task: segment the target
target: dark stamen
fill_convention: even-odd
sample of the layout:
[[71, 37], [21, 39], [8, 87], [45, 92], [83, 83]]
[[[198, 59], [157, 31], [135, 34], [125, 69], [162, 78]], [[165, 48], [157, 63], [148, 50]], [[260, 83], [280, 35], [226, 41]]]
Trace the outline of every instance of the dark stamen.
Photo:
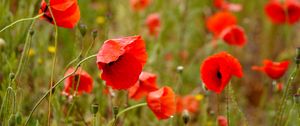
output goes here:
[[218, 72], [217, 70], [217, 77], [218, 79], [222, 79], [222, 75], [219, 70]]

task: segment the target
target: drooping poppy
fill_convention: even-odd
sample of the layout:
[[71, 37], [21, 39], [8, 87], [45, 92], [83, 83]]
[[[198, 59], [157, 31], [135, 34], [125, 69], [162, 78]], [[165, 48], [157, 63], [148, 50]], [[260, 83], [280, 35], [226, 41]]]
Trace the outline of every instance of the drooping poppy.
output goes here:
[[47, 4], [47, 3], [43, 0], [39, 11], [40, 14], [44, 13], [41, 19], [44, 19], [49, 22], [53, 24], [54, 24], [53, 19], [49, 10], [49, 7], [50, 5], [52, 13], [57, 25], [57, 26], [65, 28], [74, 28], [80, 19], [80, 12], [77, 0], [49, 0], [49, 6]]
[[176, 110], [175, 94], [171, 88], [169, 87], [163, 87], [158, 90], [151, 92], [148, 94], [146, 99], [147, 101], [148, 106], [159, 120], [163, 119], [167, 119], [171, 117], [171, 116], [175, 114]]
[[258, 66], [252, 66], [252, 69], [255, 70], [260, 71], [265, 73], [272, 79], [276, 80], [282, 77], [287, 70], [289, 65], [289, 61], [275, 62], [274, 62], [270, 60], [264, 60], [263, 63], [264, 65], [260, 67]]
[[150, 14], [147, 18], [146, 20], [146, 24], [148, 28], [148, 30], [150, 35], [157, 36], [159, 33], [161, 23], [160, 19], [160, 15], [157, 13], [152, 13], [154, 14]]
[[131, 98], [135, 100], [139, 100], [140, 99], [144, 96], [145, 96], [150, 92], [154, 91], [158, 89], [156, 81], [156, 75], [148, 72], [142, 72], [139, 77], [139, 79], [135, 85], [128, 89], [128, 94], [129, 98]]
[[220, 33], [226, 28], [230, 26], [233, 26], [237, 24], [237, 20], [235, 16], [231, 13], [226, 11], [221, 11], [209, 17], [206, 21], [206, 26], [210, 32], [214, 33], [215, 36], [219, 36]]
[[176, 112], [178, 113], [182, 113], [183, 110], [186, 110], [191, 113], [196, 113], [198, 111], [199, 105], [199, 100], [197, 100], [195, 96], [191, 95], [186, 95], [188, 96], [180, 97], [181, 96], [176, 97]]
[[230, 11], [237, 12], [242, 10], [242, 5], [233, 3], [229, 3], [228, 1], [224, 0], [214, 0], [214, 6], [219, 9], [227, 11]]
[[145, 9], [146, 8], [150, 5], [151, 0], [130, 0], [130, 3], [132, 10], [136, 11], [140, 11]]
[[99, 70], [102, 70], [101, 77], [104, 81], [105, 80], [107, 85], [112, 87], [114, 89], [127, 89], [133, 86], [138, 80], [140, 74], [146, 62], [147, 58], [146, 50], [145, 47], [145, 43], [141, 36], [129, 36], [131, 37], [126, 37], [115, 39], [110, 39], [104, 42], [103, 46], [102, 46], [97, 55], [97, 63]]
[[228, 126], [227, 118], [224, 116], [218, 116], [217, 118], [218, 126]]
[[201, 75], [202, 80], [205, 85], [207, 89], [215, 92], [219, 94], [226, 86], [230, 80], [232, 76], [235, 76], [241, 78], [243, 75], [242, 68], [238, 60], [226, 52], [220, 52], [220, 53], [213, 55], [205, 59], [202, 64], [200, 69]]
[[273, 23], [278, 24], [285, 24], [283, 23], [293, 24], [299, 21], [300, 17], [300, 5], [299, 1], [293, 0], [286, 0], [282, 2], [279, 0], [270, 0], [265, 6], [265, 12], [268, 17]]
[[[91, 93], [93, 88], [93, 80], [91, 76], [85, 71], [81, 68], [77, 68], [79, 69], [73, 74], [67, 78], [66, 79], [64, 83], [64, 87], [63, 94], [67, 95], [68, 96], [72, 95], [72, 91], [75, 92], [77, 88], [77, 94], [79, 95], [83, 93], [83, 92], [87, 93]], [[73, 68], [69, 68], [65, 74], [65, 76], [70, 74], [71, 73], [76, 69]]]
[[230, 45], [243, 46], [245, 45], [247, 41], [247, 37], [246, 36], [243, 28], [239, 26], [234, 25], [234, 26], [227, 27], [227, 28], [222, 31], [221, 35], [220, 35], [223, 41]]

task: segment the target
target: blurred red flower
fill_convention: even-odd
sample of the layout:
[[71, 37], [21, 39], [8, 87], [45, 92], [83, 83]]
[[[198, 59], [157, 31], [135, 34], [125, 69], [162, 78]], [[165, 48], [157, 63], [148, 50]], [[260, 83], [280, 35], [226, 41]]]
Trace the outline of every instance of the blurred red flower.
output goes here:
[[130, 3], [132, 10], [136, 11], [140, 11], [146, 9], [144, 8], [148, 7], [151, 1], [152, 0], [130, 0]]
[[191, 95], [188, 95], [184, 97], [183, 98], [179, 96], [176, 97], [176, 112], [178, 113], [182, 113], [183, 110], [186, 110], [191, 113], [196, 113], [198, 111], [199, 105], [199, 100], [197, 100], [195, 96]]
[[77, 3], [77, 0], [49, 0], [49, 5], [49, 7], [44, 0], [41, 2], [41, 6], [39, 12], [40, 14], [43, 13], [45, 14], [40, 18], [43, 19], [44, 19], [53, 24], [54, 24], [53, 19], [49, 10], [49, 8], [50, 5], [53, 16], [55, 19], [57, 26], [67, 28], [74, 28], [74, 27], [78, 22], [80, 18], [80, 12], [79, 7]]
[[201, 75], [202, 80], [205, 85], [208, 89], [217, 93], [221, 93], [222, 91], [228, 83], [233, 75], [240, 78], [243, 76], [242, 68], [238, 60], [226, 52], [220, 52], [220, 53], [213, 55], [204, 60], [202, 64], [200, 69]]
[[282, 77], [287, 70], [289, 65], [289, 61], [275, 62], [274, 62], [270, 60], [264, 60], [263, 63], [264, 65], [260, 67], [258, 66], [252, 66], [252, 69], [255, 70], [260, 71], [265, 73], [271, 78], [275, 80], [276, 80]]
[[219, 36], [220, 33], [226, 28], [230, 26], [236, 25], [237, 24], [237, 20], [235, 16], [231, 13], [226, 11], [223, 11], [219, 12], [213, 15], [206, 20], [206, 26], [210, 32], [214, 33], [215, 36]]
[[145, 96], [150, 92], [154, 91], [158, 89], [156, 81], [156, 75], [151, 73], [146, 72], [142, 72], [139, 77], [139, 79], [137, 83], [135, 85], [128, 89], [128, 94], [129, 98], [131, 98], [135, 100], [139, 100], [140, 99], [144, 96]]
[[156, 91], [150, 92], [147, 96], [147, 102], [148, 106], [159, 120], [161, 119], [165, 119], [169, 118], [173, 115], [175, 114], [176, 110], [175, 94], [171, 88], [169, 87], [162, 87], [162, 88]]
[[276, 86], [276, 90], [278, 91], [282, 91], [283, 89], [283, 83], [277, 83]]
[[227, 118], [223, 116], [218, 116], [217, 121], [218, 122], [218, 126], [228, 126]]
[[141, 73], [145, 63], [146, 63], [147, 57], [145, 46], [145, 43], [141, 36], [132, 36], [128, 37], [125, 37], [116, 39], [112, 39], [105, 41], [103, 45], [99, 51], [97, 55], [97, 62], [99, 70], [102, 70], [101, 78], [106, 81], [106, 84], [114, 89], [127, 89], [133, 86], [138, 80], [140, 73]]
[[[93, 81], [91, 76], [85, 71], [81, 68], [77, 68], [79, 69], [73, 74], [67, 78], [66, 79], [64, 83], [64, 89], [63, 94], [67, 95], [68, 96], [72, 95], [72, 91], [74, 91], [75, 93], [76, 87], [77, 89], [77, 94], [80, 95], [84, 92], [89, 93], [91, 93], [93, 88]], [[65, 74], [65, 76], [71, 73], [76, 69], [72, 68], [69, 68]], [[78, 89], [76, 86], [77, 86], [78, 83]]]
[[235, 26], [237, 25], [228, 27], [222, 31], [221, 35], [220, 35], [224, 42], [228, 43], [229, 45], [244, 46], [247, 41], [247, 39], [243, 28], [239, 26]]
[[225, 0], [214, 0], [214, 6], [219, 9], [229, 11], [237, 12], [242, 10], [242, 5], [238, 4], [230, 3]]
[[265, 12], [268, 17], [273, 23], [278, 24], [283, 24], [287, 22], [289, 24], [293, 24], [299, 21], [300, 17], [300, 5], [299, 1], [295, 0], [286, 0], [282, 2], [279, 0], [270, 0], [265, 6]]
[[160, 20], [160, 15], [158, 13], [155, 13], [151, 14], [147, 17], [146, 22], [146, 24], [148, 28], [149, 34], [154, 36], [158, 36], [160, 28], [161, 21]]

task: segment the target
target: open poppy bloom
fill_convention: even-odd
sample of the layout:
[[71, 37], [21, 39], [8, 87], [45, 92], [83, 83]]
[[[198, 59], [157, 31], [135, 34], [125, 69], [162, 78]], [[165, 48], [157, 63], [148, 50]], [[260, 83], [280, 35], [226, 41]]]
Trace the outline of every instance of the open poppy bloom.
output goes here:
[[148, 28], [148, 30], [150, 35], [157, 36], [159, 32], [160, 28], [160, 23], [161, 25], [160, 21], [160, 17], [158, 13], [152, 13], [154, 14], [150, 14], [147, 18], [146, 20], [146, 24]]
[[97, 63], [99, 70], [102, 70], [101, 77], [102, 79], [106, 81], [107, 86], [111, 86], [114, 89], [127, 89], [133, 86], [138, 80], [140, 74], [146, 62], [147, 58], [147, 57], [144, 40], [139, 36], [131, 36], [129, 37], [125, 37], [116, 39], [112, 39], [105, 41], [103, 45], [99, 51], [97, 55]]
[[204, 60], [202, 64], [200, 69], [201, 75], [202, 80], [205, 85], [207, 89], [215, 92], [219, 94], [226, 86], [230, 80], [232, 76], [235, 76], [241, 78], [243, 75], [242, 68], [238, 60], [226, 52], [220, 52], [220, 53], [213, 55]]
[[130, 2], [132, 10], [136, 11], [140, 11], [146, 9], [144, 8], [148, 7], [151, 1], [152, 0], [130, 0]]
[[199, 105], [199, 100], [197, 100], [195, 96], [192, 95], [188, 95], [184, 97], [183, 98], [178, 96], [177, 98], [176, 96], [176, 112], [178, 113], [182, 113], [183, 110], [186, 110], [191, 113], [196, 113], [198, 111]]
[[279, 0], [270, 0], [265, 6], [265, 12], [270, 20], [274, 23], [277, 24], [283, 24], [287, 22], [289, 24], [293, 24], [299, 21], [300, 17], [300, 4], [298, 1], [294, 0], [286, 0], [283, 2], [282, 2]]
[[264, 60], [263, 63], [264, 65], [260, 67], [258, 66], [252, 66], [252, 69], [255, 70], [260, 71], [265, 73], [272, 79], [276, 80], [282, 77], [287, 70], [289, 65], [289, 61], [275, 62], [274, 62], [270, 60]]
[[128, 89], [128, 93], [130, 99], [131, 98], [135, 100], [139, 100], [140, 99], [144, 96], [145, 96], [150, 92], [154, 91], [158, 89], [156, 82], [156, 75], [151, 73], [146, 72], [142, 72], [139, 77], [139, 79], [135, 85]]
[[217, 118], [218, 126], [228, 126], [227, 118], [223, 116], [218, 116]]
[[215, 36], [219, 36], [221, 32], [225, 29], [230, 26], [233, 26], [237, 24], [237, 20], [235, 16], [231, 13], [226, 11], [223, 11], [219, 12], [213, 15], [206, 20], [206, 26], [210, 32], [214, 33]]
[[237, 12], [242, 10], [242, 5], [238, 4], [230, 3], [225, 0], [214, 0], [214, 6], [219, 9], [229, 11]]
[[[77, 94], [79, 95], [83, 93], [83, 92], [87, 93], [91, 93], [93, 88], [93, 81], [91, 76], [85, 71], [81, 68], [77, 68], [79, 69], [73, 74], [67, 78], [66, 79], [64, 83], [64, 89], [63, 94], [67, 95], [68, 96], [72, 95], [71, 93], [76, 91], [77, 88]], [[76, 69], [72, 68], [69, 68], [65, 74], [65, 76], [71, 73]]]
[[230, 45], [243, 46], [244, 46], [247, 41], [247, 39], [244, 31], [242, 27], [238, 26], [234, 25], [236, 26], [232, 26], [225, 28], [227, 29], [224, 29], [220, 36], [221, 36], [222, 40], [228, 44]]
[[53, 19], [49, 10], [50, 5], [52, 13], [57, 25], [57, 26], [67, 28], [74, 28], [74, 27], [78, 22], [80, 18], [80, 12], [79, 7], [77, 3], [77, 0], [49, 0], [49, 6], [47, 4], [44, 0], [43, 0], [40, 7], [39, 14], [44, 13], [44, 15], [40, 18], [43, 19], [44, 19], [53, 24], [54, 24]]
[[147, 102], [148, 106], [156, 116], [159, 120], [164, 119], [170, 118], [171, 116], [175, 114], [176, 108], [175, 98], [175, 94], [171, 88], [169, 87], [162, 87], [161, 89], [151, 92], [147, 95]]

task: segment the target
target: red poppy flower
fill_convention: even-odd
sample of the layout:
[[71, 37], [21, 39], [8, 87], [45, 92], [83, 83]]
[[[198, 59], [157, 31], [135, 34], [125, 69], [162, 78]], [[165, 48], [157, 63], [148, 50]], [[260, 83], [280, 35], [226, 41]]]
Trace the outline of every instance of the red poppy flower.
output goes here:
[[282, 91], [283, 89], [283, 83], [277, 83], [276, 86], [276, 90], [278, 91]]
[[221, 34], [221, 38], [222, 38], [224, 42], [228, 43], [229, 45], [244, 46], [247, 41], [247, 39], [244, 31], [242, 27], [238, 26], [234, 25], [236, 26], [231, 26], [223, 30], [223, 32]]
[[[52, 13], [55, 19], [57, 26], [67, 28], [72, 28], [76, 25], [80, 18], [80, 12], [79, 7], [77, 3], [77, 0], [49, 0], [49, 4], [51, 8]], [[41, 9], [40, 7], [39, 14], [44, 13], [44, 15], [40, 18], [43, 19], [44, 19], [53, 24], [54, 24], [53, 19], [50, 12], [46, 2], [43, 0], [41, 4]]]
[[130, 0], [131, 7], [134, 11], [138, 11], [143, 10], [147, 7], [148, 7], [151, 1], [152, 0]]
[[271, 0], [266, 4], [265, 8], [265, 12], [271, 21], [276, 24], [282, 24], [286, 23], [293, 24], [299, 21], [300, 17], [300, 5], [298, 1], [294, 0], [286, 0], [283, 2], [282, 2], [278, 0]]
[[199, 101], [195, 98], [196, 97], [192, 95], [188, 95], [182, 98], [180, 96], [176, 97], [176, 112], [178, 113], [182, 113], [183, 110], [186, 110], [191, 113], [196, 113], [198, 111], [199, 105]]
[[[63, 94], [68, 95], [68, 96], [71, 95], [71, 92], [76, 90], [76, 87], [77, 89], [77, 94], [79, 95], [83, 93], [83, 92], [90, 93], [92, 92], [93, 86], [93, 82], [92, 78], [87, 72], [80, 68], [75, 72], [75, 73], [67, 78], [66, 79], [64, 83], [64, 89]], [[76, 69], [72, 68], [69, 68], [65, 74], [65, 76], [71, 73]], [[75, 86], [77, 86], [78, 83], [78, 87]]]
[[154, 91], [158, 89], [156, 82], [156, 75], [151, 73], [146, 72], [142, 72], [139, 77], [139, 79], [137, 83], [135, 85], [128, 89], [129, 94], [128, 92], [129, 97], [135, 100], [139, 100], [140, 99], [144, 96], [145, 96], [150, 92]]
[[158, 13], [152, 13], [154, 14], [150, 14], [147, 18], [146, 20], [146, 24], [148, 28], [148, 30], [150, 35], [157, 36], [159, 32], [160, 28], [160, 17]]
[[148, 106], [156, 116], [159, 120], [162, 119], [166, 119], [170, 117], [175, 114], [176, 109], [175, 96], [175, 95], [173, 91], [170, 87], [162, 87], [162, 88], [156, 91], [150, 92], [147, 96], [147, 102]]
[[206, 87], [207, 88], [217, 93], [221, 93], [230, 80], [232, 76], [235, 76], [241, 78], [243, 75], [242, 68], [238, 60], [226, 52], [222, 52], [211, 56], [204, 60], [202, 64], [200, 69], [201, 75], [202, 80]]
[[228, 11], [232, 11], [237, 12], [242, 10], [242, 5], [238, 4], [230, 3], [225, 0], [214, 0], [214, 5], [216, 8]]
[[218, 122], [218, 126], [228, 126], [227, 118], [223, 116], [218, 116], [217, 120]]
[[219, 36], [220, 33], [226, 28], [230, 26], [236, 25], [237, 24], [237, 20], [235, 16], [232, 13], [224, 11], [220, 11], [222, 12], [219, 12], [215, 14], [208, 18], [206, 22], [206, 26], [210, 32], [214, 33], [215, 36]]
[[261, 71], [265, 73], [271, 78], [275, 80], [276, 80], [282, 77], [287, 70], [289, 65], [289, 61], [277, 62], [273, 62], [270, 60], [264, 60], [263, 64], [265, 65], [261, 67], [255, 66], [253, 66], [252, 69], [255, 70]]
[[138, 80], [140, 73], [141, 73], [145, 63], [146, 63], [147, 57], [144, 40], [139, 36], [131, 36], [129, 37], [120, 38], [116, 39], [112, 39], [105, 41], [103, 45], [99, 51], [97, 55], [97, 62], [99, 70], [102, 70], [101, 78], [106, 81], [106, 84], [114, 89], [127, 89], [133, 86]]

